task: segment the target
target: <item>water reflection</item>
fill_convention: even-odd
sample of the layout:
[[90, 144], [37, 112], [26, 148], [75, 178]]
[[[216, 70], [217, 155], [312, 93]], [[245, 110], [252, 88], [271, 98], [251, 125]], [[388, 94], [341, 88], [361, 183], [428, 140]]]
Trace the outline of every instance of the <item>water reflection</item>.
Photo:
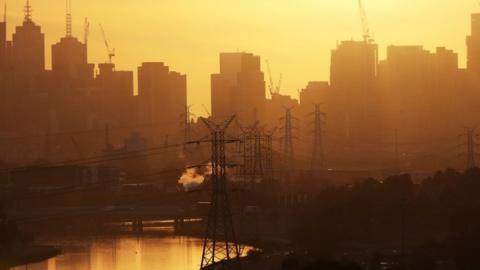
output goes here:
[[172, 270], [194, 270], [198, 269], [200, 261], [202, 249], [202, 240], [188, 237], [141, 238], [131, 237], [120, 237], [118, 238], [107, 238], [86, 240], [56, 241], [51, 243], [62, 247], [64, 253], [56, 258], [44, 262], [26, 266], [13, 268], [13, 270], [85, 270], [149, 270], [153, 269]]

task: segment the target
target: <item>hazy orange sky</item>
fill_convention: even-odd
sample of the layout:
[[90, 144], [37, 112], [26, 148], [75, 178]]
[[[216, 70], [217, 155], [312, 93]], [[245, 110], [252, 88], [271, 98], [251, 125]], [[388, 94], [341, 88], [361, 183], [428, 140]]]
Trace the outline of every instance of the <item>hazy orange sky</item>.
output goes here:
[[[72, 0], [74, 25], [74, 35], [83, 38], [83, 21], [86, 16], [91, 22], [89, 57], [90, 62], [104, 62], [107, 58], [98, 24], [103, 24], [111, 44], [116, 50], [117, 56], [114, 60], [118, 69], [134, 70], [143, 61], [164, 61], [174, 70], [188, 74], [189, 103], [193, 104], [195, 112], [204, 113], [201, 104], [210, 105], [210, 74], [218, 71], [218, 56], [219, 52], [243, 51], [252, 52], [261, 56], [263, 66], [265, 58], [270, 60], [273, 76], [276, 81], [279, 73], [283, 72], [282, 92], [297, 96], [297, 91], [313, 80], [328, 80], [330, 52], [338, 40], [361, 39], [362, 33], [357, 0], [162, 0]], [[480, 12], [480, 7], [475, 0], [364, 0], [371, 28], [380, 47], [380, 57], [384, 57], [387, 45], [423, 45], [428, 49], [433, 49], [437, 46], [445, 46], [459, 53], [461, 67], [465, 62], [465, 37], [469, 32], [470, 12]], [[47, 55], [47, 67], [50, 67], [50, 45], [64, 35], [65, 27], [64, 18], [65, 0], [30, 0], [34, 10], [33, 20], [40, 25], [46, 35]], [[21, 23], [24, 0], [8, 0], [9, 36], [14, 30], [14, 26]]]

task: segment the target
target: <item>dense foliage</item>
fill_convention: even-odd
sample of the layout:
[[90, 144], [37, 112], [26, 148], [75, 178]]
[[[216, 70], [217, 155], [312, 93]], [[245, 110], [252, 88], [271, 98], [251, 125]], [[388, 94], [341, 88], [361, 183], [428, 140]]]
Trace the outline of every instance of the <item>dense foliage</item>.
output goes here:
[[322, 191], [306, 206], [296, 211], [291, 228], [292, 237], [300, 248], [305, 248], [323, 255], [331, 256], [345, 253], [358, 254], [372, 261], [379, 261], [397, 261], [405, 260], [414, 269], [430, 270], [440, 263], [453, 264], [459, 269], [479, 269], [475, 251], [480, 238], [480, 169], [475, 168], [462, 173], [450, 169], [440, 172], [418, 184], [414, 184], [409, 174], [390, 177], [383, 180], [368, 179], [350, 186], [328, 188]]

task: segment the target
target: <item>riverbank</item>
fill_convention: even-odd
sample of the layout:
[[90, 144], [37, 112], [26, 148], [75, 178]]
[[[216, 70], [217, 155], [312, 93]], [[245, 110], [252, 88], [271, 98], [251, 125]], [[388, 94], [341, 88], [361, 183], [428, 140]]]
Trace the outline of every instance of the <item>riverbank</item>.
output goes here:
[[61, 254], [61, 250], [58, 248], [50, 246], [27, 246], [16, 248], [4, 253], [0, 254], [0, 270], [8, 269], [12, 267], [31, 264], [39, 262], [44, 261], [57, 256]]
[[[203, 241], [197, 238], [185, 236], [178, 236], [172, 233], [167, 234], [163, 233], [147, 233], [142, 235], [126, 234], [116, 235], [112, 234], [89, 236], [58, 236], [42, 237], [38, 239], [39, 242], [61, 247], [62, 253], [57, 257], [39, 263], [28, 265], [28, 269], [45, 270], [54, 269], [58, 270], [83, 269], [97, 270], [114, 269], [126, 269], [149, 270], [155, 269], [170, 270], [198, 270], [202, 253]], [[27, 268], [20, 266], [12, 270], [22, 270]]]

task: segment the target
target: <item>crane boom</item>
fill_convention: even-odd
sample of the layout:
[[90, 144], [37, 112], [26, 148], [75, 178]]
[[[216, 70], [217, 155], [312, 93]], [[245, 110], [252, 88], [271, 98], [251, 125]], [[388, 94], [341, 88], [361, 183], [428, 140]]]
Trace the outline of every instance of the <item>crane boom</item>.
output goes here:
[[115, 58], [115, 49], [111, 49], [109, 45], [109, 43], [104, 30], [103, 26], [100, 23], [100, 27], [104, 41], [104, 43], [108, 53], [109, 64], [112, 64], [112, 60], [114, 56]]
[[362, 0], [358, 0], [358, 2], [360, 13], [362, 27], [363, 33], [363, 37], [365, 42], [369, 42], [372, 40], [371, 37], [371, 33], [369, 24], [368, 19], [365, 8], [363, 4]]
[[275, 94], [279, 94], [280, 92], [282, 80], [282, 73], [280, 73], [278, 84], [275, 86], [273, 79], [273, 77], [271, 71], [270, 64], [268, 60], [266, 60], [267, 69], [269, 80], [269, 86], [268, 86], [270, 94], [273, 96]]
[[87, 18], [85, 18], [84, 25], [84, 44], [87, 45], [88, 43], [89, 34], [90, 30], [90, 23]]
[[267, 69], [269, 78], [269, 91], [272, 96], [274, 93], [274, 85], [272, 76], [269, 62], [270, 61], [266, 60]]
[[278, 93], [276, 94], [280, 93], [282, 82], [283, 78], [283, 74], [281, 73], [280, 72], [279, 79], [278, 83], [275, 89], [275, 93]]

